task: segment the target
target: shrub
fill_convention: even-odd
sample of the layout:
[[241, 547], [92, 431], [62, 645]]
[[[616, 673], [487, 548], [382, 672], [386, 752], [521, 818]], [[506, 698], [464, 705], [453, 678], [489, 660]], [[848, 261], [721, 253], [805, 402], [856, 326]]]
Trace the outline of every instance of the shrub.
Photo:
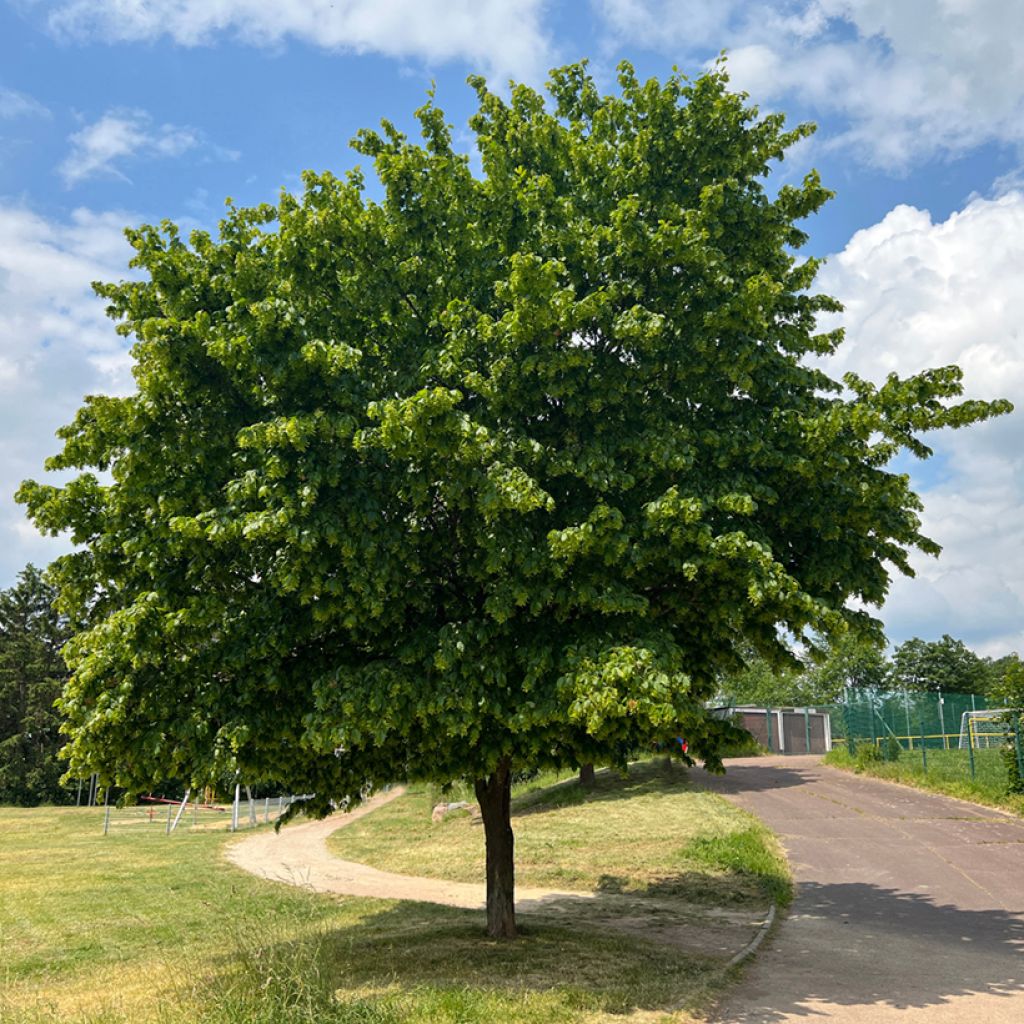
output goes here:
[[887, 740], [884, 746], [883, 751], [884, 760], [891, 762], [898, 761], [903, 751], [900, 743], [895, 737], [890, 736]]
[[855, 770], [861, 771], [879, 763], [884, 760], [881, 749], [876, 745], [860, 744], [857, 748], [855, 758]]

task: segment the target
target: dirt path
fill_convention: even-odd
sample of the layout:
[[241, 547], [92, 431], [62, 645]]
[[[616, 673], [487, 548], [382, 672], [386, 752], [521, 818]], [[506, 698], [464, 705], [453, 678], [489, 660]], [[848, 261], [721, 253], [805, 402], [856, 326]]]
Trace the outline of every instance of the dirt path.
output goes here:
[[[285, 826], [280, 832], [262, 831], [227, 846], [226, 857], [239, 868], [270, 881], [307, 887], [317, 892], [363, 897], [426, 902], [482, 911], [485, 906], [485, 885], [401, 875], [335, 857], [325, 843], [330, 834], [403, 794], [398, 787], [372, 799], [352, 812], [318, 821]], [[588, 892], [564, 891], [517, 886], [516, 913], [554, 918], [601, 930], [608, 929], [671, 944], [686, 952], [729, 960], [745, 947], [757, 934], [768, 910], [738, 912], [671, 901]]]
[[716, 1019], [724, 1024], [777, 1024], [825, 1019], [850, 1024], [949, 1024], [980, 1020], [988, 1024], [1020, 1024], [1024, 1019], [1024, 820], [972, 804], [823, 767], [815, 757], [778, 757], [729, 762], [726, 777], [694, 777], [759, 816], [782, 837], [800, 886], [791, 912]]

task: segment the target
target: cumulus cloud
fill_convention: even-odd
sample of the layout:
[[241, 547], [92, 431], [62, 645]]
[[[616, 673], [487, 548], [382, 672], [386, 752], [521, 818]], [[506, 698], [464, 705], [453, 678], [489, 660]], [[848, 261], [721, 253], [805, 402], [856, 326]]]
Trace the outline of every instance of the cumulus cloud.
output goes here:
[[550, 40], [542, 28], [542, 16], [547, 0], [374, 0], [210, 0], [62, 0], [49, 15], [49, 27], [62, 36], [133, 42], [166, 37], [186, 47], [211, 43], [224, 36], [261, 47], [278, 44], [290, 38], [329, 49], [438, 62], [461, 59], [500, 78], [510, 75], [530, 81], [547, 71]]
[[202, 148], [222, 159], [237, 159], [239, 154], [233, 151], [208, 145], [201, 132], [195, 129], [168, 124], [154, 125], [150, 116], [142, 110], [111, 110], [95, 121], [70, 136], [70, 152], [57, 169], [68, 188], [91, 177], [113, 177], [126, 181], [130, 180], [121, 168], [125, 163], [142, 159], [176, 158], [191, 150]]
[[90, 282], [97, 279], [116, 280], [123, 277], [131, 251], [122, 234], [123, 226], [138, 219], [124, 213], [77, 210], [64, 222], [51, 221], [22, 206], [0, 203], [0, 586], [6, 586], [29, 559], [44, 565], [68, 547], [64, 542], [39, 536], [12, 499], [15, 491], [25, 477], [41, 478], [43, 460], [60, 448], [54, 434], [58, 427], [70, 421], [86, 393], [127, 393], [133, 386], [127, 347], [104, 315], [104, 303], [91, 292]]
[[729, 48], [731, 80], [760, 103], [794, 98], [820, 115], [840, 116], [846, 125], [831, 143], [848, 147], [865, 162], [900, 171], [922, 158], [958, 153], [991, 140], [1024, 143], [1024, 5], [994, 0], [765, 0], [757, 2], [686, 0], [592, 0], [615, 40], [632, 42], [672, 54], [683, 62], [698, 60], [709, 49]]
[[941, 470], [936, 481], [925, 466], [909, 466], [925, 502], [924, 531], [945, 547], [941, 559], [915, 558], [916, 580], [897, 579], [883, 615], [892, 640], [899, 641], [915, 634], [934, 638], [947, 631], [994, 655], [1014, 648], [1024, 653], [1024, 396], [1024, 291], [1020, 284], [1020, 269], [1024, 264], [1024, 191], [1010, 190], [994, 198], [975, 198], [944, 222], [934, 223], [927, 211], [901, 205], [876, 224], [858, 232], [820, 274], [819, 287], [843, 300], [847, 310], [839, 316], [849, 338], [828, 364], [834, 376], [849, 370], [878, 381], [891, 371], [905, 375], [927, 367], [958, 363], [964, 371], [967, 396], [979, 398], [1006, 397], [1017, 405], [1012, 415], [961, 431], [943, 431], [928, 439]]

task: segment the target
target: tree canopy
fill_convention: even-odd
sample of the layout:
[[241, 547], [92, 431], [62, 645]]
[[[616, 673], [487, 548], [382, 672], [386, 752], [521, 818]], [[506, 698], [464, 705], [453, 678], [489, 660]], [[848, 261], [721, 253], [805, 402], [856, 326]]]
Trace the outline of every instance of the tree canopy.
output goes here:
[[70, 634], [67, 621], [52, 608], [57, 592], [31, 564], [20, 573], [15, 586], [0, 592], [0, 802], [29, 806], [44, 803], [62, 803], [68, 799], [68, 791], [59, 784], [64, 768], [57, 755], [63, 742], [59, 731], [62, 719], [54, 705], [69, 675], [60, 651]]
[[420, 143], [387, 122], [352, 143], [374, 166], [382, 194], [372, 199], [362, 174], [305, 173], [302, 195], [282, 194], [277, 205], [229, 209], [217, 238], [198, 230], [186, 241], [172, 223], [128, 231], [142, 279], [97, 286], [122, 334], [134, 338], [136, 394], [87, 399], [48, 467], [84, 471], [62, 488], [26, 482], [20, 496], [41, 529], [70, 532], [80, 548], [56, 566], [64, 606], [87, 625], [69, 647], [73, 676], [64, 699], [72, 767], [139, 788], [164, 775], [203, 777], [223, 770], [317, 794], [312, 812], [393, 779], [477, 779], [488, 844], [489, 929], [513, 933], [507, 792], [513, 770], [614, 760], [646, 738], [682, 735], [712, 769], [727, 726], [704, 714], [719, 672], [738, 665], [743, 650], [782, 658], [785, 637], [871, 624], [849, 601], [878, 605], [913, 547], [932, 553], [908, 478], [884, 467], [901, 448], [926, 457], [921, 431], [968, 424], [1008, 408], [1007, 403], [960, 402], [961, 372], [950, 366], [875, 385], [851, 375], [836, 383], [807, 361], [835, 350], [842, 334], [817, 332], [816, 316], [839, 305], [811, 289], [819, 261], [796, 256], [807, 236], [797, 225], [831, 197], [814, 173], [769, 195], [764, 177], [810, 126], [786, 129], [782, 115], [759, 116], [717, 68], [697, 78], [641, 81], [623, 64], [616, 95], [601, 95], [582, 64], [552, 72], [549, 100], [520, 84], [506, 100], [472, 77], [480, 108], [470, 121], [483, 165], [476, 174], [432, 99], [418, 111]]
[[967, 693], [985, 693], [994, 680], [991, 667], [960, 640], [945, 633], [939, 641], [928, 641], [915, 637], [896, 647], [892, 659], [891, 677], [894, 685], [910, 690], [953, 691]]

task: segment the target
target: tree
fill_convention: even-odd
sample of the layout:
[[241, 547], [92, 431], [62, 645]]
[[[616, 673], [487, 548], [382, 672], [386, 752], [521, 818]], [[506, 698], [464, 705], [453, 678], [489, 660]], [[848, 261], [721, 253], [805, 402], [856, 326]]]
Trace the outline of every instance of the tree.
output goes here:
[[59, 652], [69, 636], [68, 624], [52, 609], [57, 592], [31, 564], [20, 573], [16, 585], [0, 593], [0, 802], [25, 806], [66, 802], [67, 792], [59, 785], [63, 769], [57, 755], [62, 743], [59, 733], [61, 718], [54, 706], [69, 673]]
[[896, 647], [892, 662], [892, 679], [898, 686], [910, 690], [985, 693], [990, 680], [990, 672], [984, 662], [961, 641], [945, 633], [939, 641], [926, 641], [915, 637]]
[[749, 653], [743, 668], [724, 677], [719, 684], [720, 701], [735, 705], [779, 706], [804, 704], [807, 695], [803, 686], [804, 676], [795, 666], [780, 666], [754, 653]]
[[708, 716], [703, 705], [742, 645], [778, 657], [783, 637], [869, 619], [846, 602], [879, 603], [910, 549], [939, 550], [919, 532], [919, 499], [885, 464], [902, 447], [927, 456], [917, 432], [966, 424], [1009, 408], [1007, 403], [951, 402], [962, 390], [955, 366], [874, 385], [849, 374], [843, 387], [802, 360], [834, 350], [840, 333], [816, 334], [815, 317], [838, 303], [809, 291], [819, 263], [794, 256], [807, 237], [795, 225], [830, 197], [815, 174], [768, 197], [763, 176], [810, 127], [786, 130], [780, 114], [761, 118], [727, 87], [724, 71], [643, 83], [623, 64], [616, 96], [602, 96], [581, 64], [552, 72], [552, 104], [522, 85], [505, 101], [473, 77], [480, 108], [471, 121], [483, 163], [476, 177], [432, 99], [417, 113], [423, 144], [412, 143], [391, 124], [357, 135], [354, 148], [373, 161], [384, 195], [370, 201], [361, 172], [304, 174], [304, 193], [250, 209], [229, 208], [217, 238], [195, 231], [187, 244], [172, 223], [128, 232], [142, 279], [97, 286], [124, 335], [133, 337], [137, 394], [87, 399], [48, 466], [84, 472], [61, 488], [26, 482], [19, 495], [40, 528], [70, 531], [81, 548], [58, 563], [63, 607], [90, 620], [68, 649], [73, 675], [64, 699], [72, 767], [137, 790], [161, 776], [239, 771], [242, 778], [316, 793], [311, 814], [393, 779], [473, 779], [485, 825], [489, 934], [515, 934], [510, 782], [516, 770], [613, 762], [644, 739], [682, 736], [713, 771], [731, 727]]
[[836, 701], [847, 687], [858, 689], [882, 689], [889, 683], [890, 667], [880, 640], [850, 631], [835, 637], [823, 637], [819, 640], [813, 666], [809, 672], [809, 686], [815, 693], [819, 702]]

